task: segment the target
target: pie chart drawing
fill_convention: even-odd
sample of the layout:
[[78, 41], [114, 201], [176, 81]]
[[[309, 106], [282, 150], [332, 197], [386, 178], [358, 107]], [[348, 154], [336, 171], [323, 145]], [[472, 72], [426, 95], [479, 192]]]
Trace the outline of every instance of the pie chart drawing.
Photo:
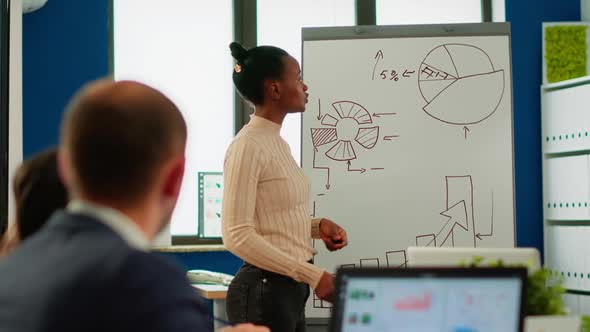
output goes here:
[[504, 69], [497, 70], [486, 52], [475, 46], [464, 44], [444, 44], [431, 50], [421, 63], [418, 83], [421, 94], [427, 104], [422, 109], [432, 117], [445, 123], [459, 125], [476, 124], [490, 117], [497, 109], [503, 97], [505, 86]]

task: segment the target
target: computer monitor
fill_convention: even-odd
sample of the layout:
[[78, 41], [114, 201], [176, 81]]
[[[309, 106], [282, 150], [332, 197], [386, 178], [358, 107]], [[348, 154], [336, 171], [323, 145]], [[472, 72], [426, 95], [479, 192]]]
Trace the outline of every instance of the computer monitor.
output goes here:
[[428, 332], [432, 331], [473, 332], [499, 331], [508, 332], [522, 331], [524, 308], [524, 298], [527, 272], [525, 268], [452, 268], [356, 269], [344, 268], [337, 271], [335, 301], [330, 323], [330, 332], [382, 332], [405, 331]]
[[534, 248], [463, 248], [419, 247], [408, 247], [407, 252], [407, 267], [446, 266], [459, 266], [463, 264], [472, 262], [475, 256], [482, 258], [481, 266], [485, 266], [490, 263], [494, 263], [500, 260], [506, 265], [520, 265], [528, 267], [530, 272], [540, 268], [540, 256], [538, 250]]

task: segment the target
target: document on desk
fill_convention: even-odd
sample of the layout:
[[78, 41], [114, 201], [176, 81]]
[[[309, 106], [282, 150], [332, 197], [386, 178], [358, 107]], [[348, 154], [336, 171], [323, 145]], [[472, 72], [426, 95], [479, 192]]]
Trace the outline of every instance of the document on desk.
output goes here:
[[213, 300], [220, 299], [226, 299], [228, 287], [223, 285], [207, 284], [193, 284], [192, 285], [198, 293], [201, 296], [207, 299]]
[[223, 285], [209, 284], [192, 284], [193, 287], [201, 289], [208, 292], [221, 291], [226, 291], [228, 290], [228, 286]]

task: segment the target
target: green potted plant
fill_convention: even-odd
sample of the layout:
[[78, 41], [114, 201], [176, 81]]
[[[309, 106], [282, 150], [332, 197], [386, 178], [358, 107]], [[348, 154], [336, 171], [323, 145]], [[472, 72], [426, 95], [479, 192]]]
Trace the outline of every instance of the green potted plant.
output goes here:
[[[553, 273], [546, 267], [534, 270], [529, 266], [529, 270], [526, 299], [527, 300], [526, 313], [527, 318], [525, 323], [526, 331], [552, 331], [550, 325], [563, 332], [573, 330], [577, 330], [580, 323], [580, 318], [575, 316], [567, 316], [568, 311], [564, 303], [563, 297], [566, 292], [562, 277]], [[492, 267], [517, 266], [513, 265], [504, 264], [501, 260], [484, 262], [483, 257], [476, 256], [469, 262], [461, 264], [466, 267], [480, 267], [485, 266]], [[582, 326], [582, 331], [586, 332], [590, 332], [590, 316], [581, 316]]]

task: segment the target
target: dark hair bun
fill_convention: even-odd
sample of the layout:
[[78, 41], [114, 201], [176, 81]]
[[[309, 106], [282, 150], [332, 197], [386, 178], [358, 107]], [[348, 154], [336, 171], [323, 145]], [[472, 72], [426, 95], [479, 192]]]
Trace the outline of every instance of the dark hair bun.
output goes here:
[[248, 51], [240, 44], [236, 42], [232, 42], [231, 44], [230, 42], [229, 49], [230, 47], [232, 57], [238, 61], [239, 62], [243, 62], [243, 61], [247, 56], [248, 55]]
[[236, 42], [232, 42], [229, 46], [232, 55], [237, 61], [233, 68], [232, 75], [232, 79], [238, 91], [242, 97], [256, 105], [261, 105], [264, 101], [264, 81], [267, 79], [279, 79], [283, 72], [284, 66], [283, 57], [288, 56], [287, 52], [279, 48], [271, 46], [258, 46], [247, 50], [240, 44]]

